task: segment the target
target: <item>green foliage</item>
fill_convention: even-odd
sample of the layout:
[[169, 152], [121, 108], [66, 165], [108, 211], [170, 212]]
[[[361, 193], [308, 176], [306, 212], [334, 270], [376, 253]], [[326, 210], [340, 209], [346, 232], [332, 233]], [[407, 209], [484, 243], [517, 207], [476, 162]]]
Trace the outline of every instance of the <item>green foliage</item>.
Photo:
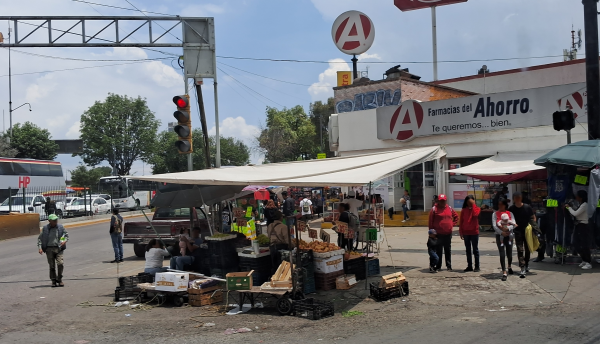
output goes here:
[[[311, 108], [310, 119], [316, 129], [315, 142], [315, 146], [319, 148], [320, 152], [327, 154], [327, 157], [333, 157], [334, 155], [329, 148], [329, 137], [327, 129], [330, 115], [335, 113], [335, 100], [331, 97], [325, 103], [318, 101], [311, 103]], [[321, 150], [321, 137], [323, 147]], [[321, 129], [321, 133], [319, 132], [319, 128]]]
[[[30, 122], [26, 122], [23, 124], [18, 123], [13, 126], [12, 132], [13, 130], [10, 146], [18, 152], [12, 157], [21, 158], [26, 158], [44, 160], [53, 160], [57, 155], [59, 146], [55, 142], [51, 140], [51, 134], [47, 129], [43, 129]], [[4, 139], [8, 138], [11, 133], [7, 132], [4, 135]]]
[[364, 315], [364, 312], [358, 311], [344, 311], [343, 310], [342, 315], [344, 318], [348, 318], [350, 317]]
[[306, 159], [314, 159], [320, 147], [314, 145], [316, 133], [314, 125], [302, 107], [298, 105], [292, 108], [288, 109], [279, 110], [275, 108], [267, 107], [266, 114], [267, 114], [266, 127], [262, 129], [260, 136], [257, 138], [259, 149], [265, 154], [265, 162], [270, 163], [290, 161], [298, 160], [299, 158]]
[[[152, 166], [152, 174], [180, 172], [187, 171], [187, 155], [183, 154], [179, 154], [175, 144], [177, 140], [177, 135], [172, 131], [164, 131], [159, 133], [154, 152], [149, 161]], [[221, 164], [231, 166], [242, 166], [249, 164], [250, 150], [242, 141], [229, 137], [220, 137], [221, 149]], [[206, 168], [205, 158], [203, 149], [203, 137], [201, 129], [197, 129], [193, 131], [193, 138], [194, 152], [192, 153], [193, 169], [198, 170]], [[216, 152], [215, 141], [215, 137], [209, 137], [211, 160], [211, 166], [215, 165], [215, 156]]]
[[18, 152], [16, 149], [12, 148], [8, 142], [6, 137], [2, 136], [0, 136], [0, 157], [11, 158], [15, 157], [16, 156]]
[[96, 186], [98, 184], [100, 177], [110, 176], [112, 172], [112, 168], [107, 166], [98, 167], [87, 169], [85, 165], [80, 165], [71, 172], [71, 180], [73, 186], [84, 187]]
[[118, 175], [128, 175], [134, 161], [140, 159], [146, 162], [152, 157], [160, 122], [156, 118], [154, 114], [148, 107], [145, 99], [128, 97], [110, 93], [104, 102], [95, 102], [81, 117], [81, 138], [83, 142], [83, 152], [80, 154], [86, 164], [94, 166], [99, 164], [103, 161], [107, 161], [111, 167], [116, 168]]

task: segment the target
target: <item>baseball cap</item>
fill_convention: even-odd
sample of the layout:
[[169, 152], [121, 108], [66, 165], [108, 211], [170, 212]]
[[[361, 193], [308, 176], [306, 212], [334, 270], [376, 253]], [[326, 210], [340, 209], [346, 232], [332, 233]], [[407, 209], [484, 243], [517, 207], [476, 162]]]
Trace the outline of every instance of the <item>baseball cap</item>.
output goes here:
[[58, 216], [54, 214], [50, 214], [48, 217], [48, 220], [54, 221], [52, 220], [58, 220]]
[[441, 194], [438, 196], [438, 200], [447, 200], [447, 196], [445, 194]]
[[436, 235], [437, 233], [435, 229], [429, 229], [428, 232], [429, 235]]
[[509, 218], [508, 214], [504, 213], [501, 215], [501, 220], [505, 221], [509, 220]]

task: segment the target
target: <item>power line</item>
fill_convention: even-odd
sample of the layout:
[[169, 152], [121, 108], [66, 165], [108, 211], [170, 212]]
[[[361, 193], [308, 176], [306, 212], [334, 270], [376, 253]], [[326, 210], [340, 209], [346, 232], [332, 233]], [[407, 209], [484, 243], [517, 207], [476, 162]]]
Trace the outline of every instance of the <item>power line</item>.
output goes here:
[[261, 75], [251, 72], [242, 69], [226, 64], [222, 62], [218, 62], [221, 64], [240, 71], [253, 75], [271, 80], [300, 86], [305, 86], [312, 87], [310, 86], [317, 87], [324, 87], [328, 88], [333, 86], [320, 86], [314, 85], [316, 86], [305, 84], [297, 83], [289, 81], [277, 79]]
[[[282, 94], [292, 98], [304, 100], [305, 99], [300, 98], [300, 97], [283, 92], [280, 90], [267, 85], [261, 83], [253, 79], [250, 79], [253, 82], [257, 84], [268, 88]], [[249, 78], [249, 76], [243, 75], [239, 73], [234, 73], [236, 74], [244, 77], [248, 77]]]
[[[71, 0], [73, 1], [88, 4], [94, 5], [107, 7], [125, 10], [134, 11], [139, 11], [139, 10], [122, 7], [115, 6], [111, 5], [97, 3], [80, 0]], [[174, 15], [161, 13], [149, 11], [140, 11], [143, 12], [154, 14], [169, 16], [176, 16]]]
[[248, 90], [254, 93], [255, 93], [261, 97], [266, 99], [273, 103], [283, 107], [285, 106], [281, 104], [276, 102], [269, 98], [254, 90], [238, 80], [226, 72], [222, 69], [218, 67], [217, 68], [226, 75], [228, 76], [241, 85]]
[[[224, 59], [247, 60], [255, 61], [278, 62], [309, 63], [325, 64], [334, 63], [348, 63], [345, 61], [330, 61], [308, 60], [284, 59], [255, 58], [249, 57], [220, 56], [219, 56], [216, 56]], [[564, 55], [548, 55], [546, 56], [524, 57], [503, 58], [481, 59], [459, 60], [448, 60], [438, 61], [438, 63], [461, 63], [482, 62], [505, 61], [518, 60], [539, 59], [562, 57]], [[432, 64], [432, 61], [397, 61], [393, 62], [377, 61], [363, 62], [363, 63], [376, 64]]]
[[134, 62], [149, 61], [153, 61], [169, 59], [173, 59], [173, 57], [148, 58], [146, 59], [85, 59], [77, 58], [63, 57], [47, 55], [32, 53], [18, 50], [13, 48], [12, 51], [27, 55], [46, 58], [62, 60], [78, 61], [91, 62]]
[[[146, 14], [134, 5], [128, 0], [125, 0], [128, 4], [135, 8], [135, 9], [141, 13], [145, 16], [148, 17], [147, 14]], [[182, 42], [182, 40], [181, 39], [177, 37], [169, 31], [168, 32], [169, 34], [175, 38]], [[167, 29], [166, 29], [157, 22], [154, 23], [156, 24], [164, 30], [167, 31]]]
[[[56, 72], [67, 71], [77, 70], [88, 69], [106, 67], [115, 66], [126, 65], [139, 63], [152, 62], [150, 61], [141, 61], [137, 62], [131, 62], [127, 63], [111, 64], [105, 65], [91, 66], [75, 68], [60, 69], [56, 70], [39, 71], [35, 72], [17, 73], [12, 73], [12, 76], [37, 74], [46, 73]], [[0, 77], [5, 77], [9, 75], [7, 74], [5, 75], [0, 75]]]

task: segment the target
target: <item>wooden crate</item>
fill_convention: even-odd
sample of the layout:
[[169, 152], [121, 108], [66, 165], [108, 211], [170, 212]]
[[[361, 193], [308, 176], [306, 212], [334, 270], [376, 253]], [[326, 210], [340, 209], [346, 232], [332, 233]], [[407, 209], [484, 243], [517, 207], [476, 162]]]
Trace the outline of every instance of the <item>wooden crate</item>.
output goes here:
[[381, 288], [385, 288], [396, 287], [402, 285], [406, 280], [405, 276], [401, 273], [403, 272], [397, 272], [399, 273], [395, 273], [383, 276], [379, 284], [380, 289]]
[[201, 294], [188, 294], [189, 304], [194, 307], [198, 307], [220, 303], [223, 301], [223, 293], [220, 289], [216, 291], [208, 292]]
[[216, 285], [207, 288], [197, 289], [192, 288], [188, 288], [188, 295], [198, 295], [205, 294], [209, 292], [213, 293], [212, 292], [221, 288], [222, 287], [220, 287]]
[[356, 286], [357, 282], [355, 275], [342, 275], [344, 276], [337, 277], [336, 280], [336, 289], [339, 290], [346, 290], [351, 289], [355, 284]]

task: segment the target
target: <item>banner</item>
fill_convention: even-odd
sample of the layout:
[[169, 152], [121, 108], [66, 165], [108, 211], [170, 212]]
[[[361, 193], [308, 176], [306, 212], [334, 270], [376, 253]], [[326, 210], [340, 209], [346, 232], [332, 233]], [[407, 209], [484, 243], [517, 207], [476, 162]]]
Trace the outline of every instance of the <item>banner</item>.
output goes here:
[[380, 107], [376, 109], [377, 129], [377, 139], [385, 140], [409, 141], [417, 137], [437, 135], [468, 133], [552, 125], [552, 114], [557, 111], [568, 107], [572, 108], [578, 122], [587, 122], [587, 94], [585, 90], [585, 83], [579, 83], [515, 91], [426, 102], [407, 100], [396, 106]]

